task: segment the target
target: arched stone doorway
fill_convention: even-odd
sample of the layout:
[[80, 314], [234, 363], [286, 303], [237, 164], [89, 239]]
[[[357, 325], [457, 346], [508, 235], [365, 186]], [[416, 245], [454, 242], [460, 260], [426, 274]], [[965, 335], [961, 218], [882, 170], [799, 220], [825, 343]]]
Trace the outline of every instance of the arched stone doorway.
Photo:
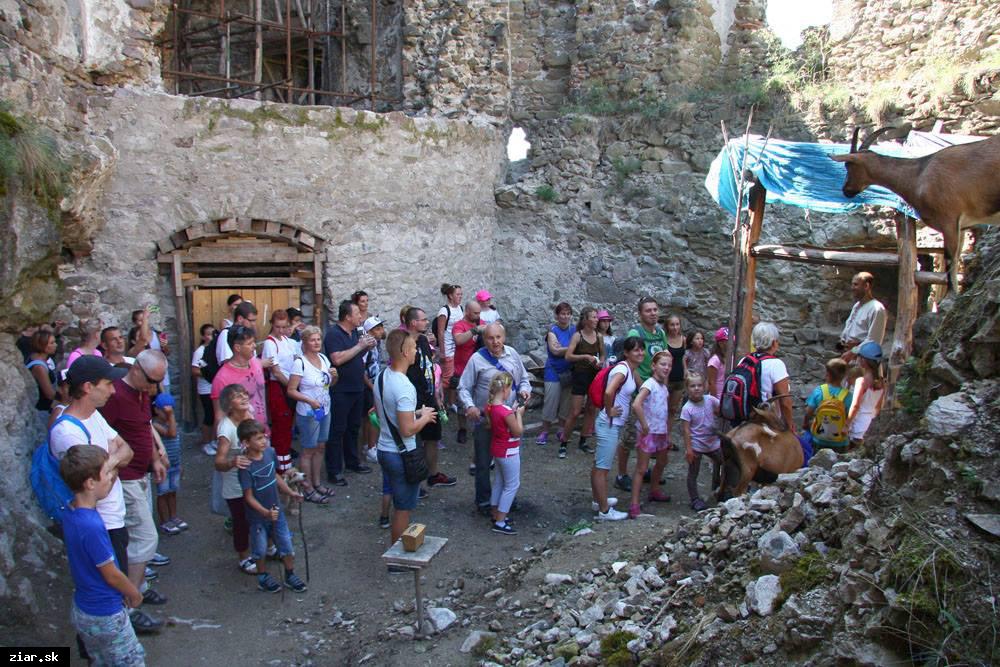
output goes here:
[[323, 241], [307, 231], [287, 223], [246, 218], [225, 218], [191, 225], [157, 242], [159, 252], [156, 259], [170, 275], [177, 326], [181, 382], [181, 418], [186, 421], [194, 420], [194, 389], [191, 381], [190, 362], [194, 342], [203, 323], [218, 325], [229, 293], [243, 293], [258, 306], [258, 338], [264, 338], [270, 330], [267, 320], [274, 309], [295, 306], [302, 310], [306, 319], [322, 327], [325, 321], [323, 306]]

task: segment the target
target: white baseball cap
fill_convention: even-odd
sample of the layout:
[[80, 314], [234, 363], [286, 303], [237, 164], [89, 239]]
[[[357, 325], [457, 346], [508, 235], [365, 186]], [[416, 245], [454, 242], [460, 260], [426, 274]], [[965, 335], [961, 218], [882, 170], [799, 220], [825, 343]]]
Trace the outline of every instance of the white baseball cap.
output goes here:
[[384, 324], [383, 320], [376, 316], [371, 316], [364, 321], [363, 326], [364, 332], [367, 333], [378, 326]]

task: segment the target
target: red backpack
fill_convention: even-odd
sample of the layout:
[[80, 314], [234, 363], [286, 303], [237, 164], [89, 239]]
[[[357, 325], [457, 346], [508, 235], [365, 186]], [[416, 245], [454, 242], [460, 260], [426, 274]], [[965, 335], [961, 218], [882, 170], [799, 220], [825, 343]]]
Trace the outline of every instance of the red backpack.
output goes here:
[[610, 365], [600, 370], [592, 381], [588, 389], [588, 394], [591, 404], [599, 409], [604, 409], [604, 395], [606, 391], [611, 370], [617, 366], [623, 364], [627, 364], [623, 361], [616, 364]]

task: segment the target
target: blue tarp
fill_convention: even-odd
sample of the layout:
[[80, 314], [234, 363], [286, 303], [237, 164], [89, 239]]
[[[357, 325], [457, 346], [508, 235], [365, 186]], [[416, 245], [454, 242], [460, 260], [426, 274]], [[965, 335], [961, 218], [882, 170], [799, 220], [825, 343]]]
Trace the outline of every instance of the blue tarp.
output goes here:
[[[849, 152], [849, 145], [804, 143], [784, 141], [772, 138], [765, 144], [763, 137], [751, 135], [747, 149], [744, 138], [732, 139], [713, 161], [705, 185], [714, 200], [723, 208], [732, 214], [736, 213], [737, 182], [732, 167], [733, 162], [739, 168], [744, 152], [749, 152], [744, 168], [749, 169], [766, 189], [768, 203], [781, 203], [828, 213], [844, 213], [855, 210], [866, 204], [892, 207], [916, 218], [914, 211], [897, 195], [879, 186], [870, 187], [856, 197], [849, 199], [843, 196], [842, 187], [846, 177], [846, 168], [843, 163], [831, 160], [829, 156]], [[881, 144], [877, 146], [877, 153], [895, 157], [910, 157], [901, 146], [894, 144]], [[727, 150], [732, 154], [732, 163], [726, 154]], [[745, 206], [748, 192], [744, 192]]]

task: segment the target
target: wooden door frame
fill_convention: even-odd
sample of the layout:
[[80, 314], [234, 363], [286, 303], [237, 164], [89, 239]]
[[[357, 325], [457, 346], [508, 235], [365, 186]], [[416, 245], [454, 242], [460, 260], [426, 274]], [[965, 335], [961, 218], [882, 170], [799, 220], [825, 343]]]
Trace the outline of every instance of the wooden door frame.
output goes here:
[[246, 277], [246, 288], [277, 287], [312, 287], [314, 291], [314, 323], [322, 329], [326, 321], [323, 295], [324, 241], [291, 224], [246, 218], [225, 218], [192, 225], [157, 242], [157, 263], [169, 266], [180, 346], [181, 402], [179, 419], [192, 423], [195, 414], [190, 361], [194, 336], [190, 315], [193, 304], [192, 292], [195, 287], [220, 287], [233, 285], [234, 277], [201, 276], [227, 269], [233, 271], [258, 269], [267, 265], [270, 273], [286, 272], [287, 276]]

